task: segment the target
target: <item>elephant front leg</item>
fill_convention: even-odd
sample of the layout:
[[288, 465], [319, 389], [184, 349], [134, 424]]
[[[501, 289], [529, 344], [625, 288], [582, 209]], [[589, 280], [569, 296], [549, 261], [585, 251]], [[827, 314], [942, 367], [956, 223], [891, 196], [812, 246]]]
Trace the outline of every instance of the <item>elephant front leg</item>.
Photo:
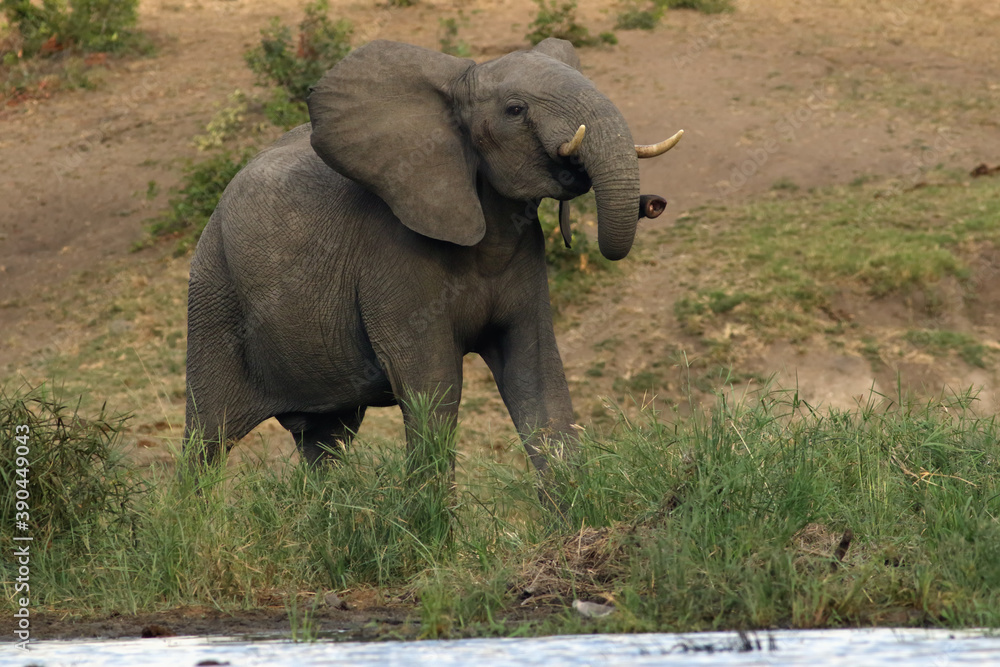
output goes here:
[[448, 346], [426, 343], [421, 350], [411, 349], [412, 354], [397, 354], [381, 360], [404, 418], [408, 453], [407, 459], [410, 470], [436, 468], [439, 461], [447, 461], [453, 473], [455, 460], [455, 436], [463, 381], [461, 355]]
[[578, 446], [571, 400], [561, 360], [550, 320], [543, 319], [527, 326], [510, 329], [492, 341], [480, 352], [493, 374], [502, 398], [534, 466], [542, 475], [547, 471], [550, 457], [555, 456], [561, 458], [575, 451]]

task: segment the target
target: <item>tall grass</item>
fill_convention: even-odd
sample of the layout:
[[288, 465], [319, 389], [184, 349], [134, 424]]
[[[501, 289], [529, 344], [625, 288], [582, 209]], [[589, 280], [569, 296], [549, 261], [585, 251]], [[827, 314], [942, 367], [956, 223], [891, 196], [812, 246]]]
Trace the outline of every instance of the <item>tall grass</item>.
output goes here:
[[[424, 636], [593, 630], [567, 612], [536, 625], [511, 621], [522, 605], [565, 609], [574, 597], [613, 601], [620, 609], [598, 627], [615, 630], [806, 627], [883, 624], [962, 626], [1000, 626], [1000, 491], [997, 479], [1000, 434], [994, 419], [977, 417], [967, 393], [920, 405], [879, 396], [851, 411], [816, 411], [792, 393], [764, 391], [735, 402], [722, 393], [712, 411], [683, 418], [647, 411], [636, 421], [621, 415], [609, 433], [583, 435], [579, 455], [552, 467], [551, 508], [540, 505], [534, 474], [481, 460], [466, 464], [480, 472], [454, 487], [451, 462], [456, 434], [424, 420], [425, 445], [407, 453], [403, 445], [356, 443], [337, 466], [275, 466], [261, 460], [209, 468], [196, 479], [159, 474], [118, 508], [94, 508], [95, 518], [125, 512], [127, 529], [110, 521], [84, 522], [69, 541], [54, 541], [33, 560], [32, 589], [39, 604], [62, 613], [132, 612], [203, 603], [227, 609], [251, 608], [278, 592], [382, 586], [416, 591]], [[11, 600], [13, 571], [5, 560], [2, 589]], [[11, 404], [33, 406], [16, 395], [4, 394], [4, 415]], [[37, 442], [38, 456], [70, 455]], [[108, 480], [107, 468], [86, 471], [96, 481]], [[10, 460], [5, 449], [3, 479], [8, 480]]]

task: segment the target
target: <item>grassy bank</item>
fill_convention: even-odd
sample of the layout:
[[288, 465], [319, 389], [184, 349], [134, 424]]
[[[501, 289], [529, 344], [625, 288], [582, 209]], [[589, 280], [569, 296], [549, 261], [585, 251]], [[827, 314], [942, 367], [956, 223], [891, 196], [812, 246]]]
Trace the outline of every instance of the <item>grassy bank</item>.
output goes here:
[[802, 192], [790, 180], [776, 183], [771, 194], [744, 205], [708, 205], [682, 214], [669, 237], [681, 256], [682, 285], [687, 293], [675, 305], [675, 314], [687, 331], [696, 332], [728, 322], [743, 324], [763, 338], [803, 338], [816, 333], [837, 333], [849, 323], [853, 300], [869, 302], [884, 299], [908, 300], [918, 316], [932, 317], [973, 304], [993, 273], [983, 260], [1000, 245], [1000, 183], [995, 179], [970, 179], [966, 174], [934, 171], [919, 181], [870, 183], [858, 178], [853, 184]]
[[[25, 422], [32, 430], [31, 484], [33, 529], [39, 537], [32, 565], [33, 605], [62, 615], [125, 614], [199, 604], [229, 610], [251, 609], [277, 597], [336, 589], [349, 601], [353, 590], [370, 587], [414, 592], [412, 614], [424, 636], [560, 632], [596, 629], [620, 631], [871, 625], [1000, 626], [1000, 491], [996, 475], [1000, 447], [995, 420], [975, 417], [970, 396], [957, 396], [918, 406], [882, 399], [846, 412], [817, 412], [789, 393], [763, 392], [683, 419], [647, 412], [638, 420], [620, 419], [611, 433], [585, 436], [579, 466], [558, 466], [548, 491], [559, 510], [542, 509], [532, 474], [482, 460], [465, 461], [453, 494], [441, 456], [453, 446], [452, 435], [428, 431], [424, 455], [408, 461], [400, 443], [358, 443], [338, 468], [319, 470], [253, 463], [209, 470], [195, 483], [148, 471], [143, 478], [116, 454], [118, 424], [104, 415], [77, 415], [46, 395], [8, 392], [2, 396], [4, 488], [15, 480], [13, 425]], [[573, 599], [612, 602], [619, 610], [601, 621], [580, 619], [568, 608]], [[7, 556], [3, 562], [4, 605], [12, 605], [14, 568]], [[515, 622], [516, 613], [533, 605], [553, 612], [540, 621]], [[3, 494], [4, 516], [12, 516], [10, 493]], [[7, 522], [0, 528], [6, 541], [13, 528]]]

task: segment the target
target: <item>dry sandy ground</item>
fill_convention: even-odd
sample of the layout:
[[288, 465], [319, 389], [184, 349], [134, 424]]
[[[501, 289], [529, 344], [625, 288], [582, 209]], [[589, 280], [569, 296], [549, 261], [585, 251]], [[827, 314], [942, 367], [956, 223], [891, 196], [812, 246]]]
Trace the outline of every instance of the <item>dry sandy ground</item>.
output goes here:
[[[867, 173], [915, 182], [923, 171], [938, 164], [964, 169], [1000, 160], [1000, 66], [995, 44], [1000, 5], [959, 0], [881, 2], [766, 0], [740, 4], [736, 13], [710, 17], [689, 11], [671, 11], [655, 31], [619, 31], [619, 46], [581, 50], [585, 71], [624, 112], [638, 142], [654, 142], [684, 127], [686, 139], [667, 157], [642, 162], [643, 190], [669, 198], [668, 214], [643, 224], [638, 241], [651, 259], [642, 264], [627, 259], [625, 277], [568, 314], [558, 336], [581, 422], [600, 407], [614, 377], [632, 377], [654, 357], [682, 348], [698, 355], [698, 342], [684, 337], [671, 312], [678, 291], [668, 232], [680, 213], [713, 200], [741, 201], [768, 192], [776, 182], [791, 181], [801, 188], [844, 183]], [[76, 349], [88, 333], [40, 303], [68, 285], [99, 300], [105, 284], [86, 277], [110, 266], [126, 281], [174, 280], [178, 285], [178, 317], [182, 317], [184, 260], [167, 260], [164, 246], [130, 254], [130, 247], [144, 236], [143, 221], [162, 207], [185, 158], [198, 157], [191, 141], [234, 89], [253, 90], [253, 80], [241, 57], [272, 15], [295, 24], [302, 14], [299, 0], [148, 0], [141, 3], [141, 25], [160, 45], [156, 57], [111, 62], [96, 90], [64, 91], [0, 111], [0, 378], [33, 377], [29, 360]], [[332, 14], [353, 20], [356, 44], [378, 37], [438, 47], [438, 19], [463, 13], [467, 20], [460, 33], [481, 61], [521, 47], [536, 5], [526, 0], [421, 3], [408, 9], [334, 0]], [[766, 345], [744, 363], [752, 370], [798, 384], [802, 397], [816, 404], [850, 406], [870, 388], [891, 392], [898, 367], [875, 368], [862, 357], [816, 345]], [[511, 430], [486, 368], [477, 358], [468, 360], [465, 399], [477, 408], [462, 412], [465, 429], [506, 450]], [[985, 385], [985, 405], [995, 405], [996, 372], [930, 361], [904, 370], [912, 385], [934, 393], [944, 386]], [[115, 406], [136, 411], [135, 429], [176, 442], [183, 404], [175, 394], [158, 403]], [[855, 320], [900, 327], [916, 317], [908, 304], [853, 303]], [[580, 20], [595, 32], [612, 27], [615, 10], [600, 2], [580, 0]], [[372, 410], [362, 432], [399, 434], [397, 412]], [[679, 366], [668, 402], [681, 395], [685, 369]], [[759, 163], [747, 179], [732, 176], [755, 155]], [[152, 436], [144, 444], [153, 458], [168, 456]], [[604, 379], [584, 374], [599, 359], [607, 364]], [[595, 341], [617, 339], [614, 352], [594, 350]], [[145, 195], [149, 181], [156, 180], [162, 194], [148, 201]], [[761, 148], [776, 138], [779, 146], [760, 160]], [[995, 319], [986, 337], [997, 340]]]

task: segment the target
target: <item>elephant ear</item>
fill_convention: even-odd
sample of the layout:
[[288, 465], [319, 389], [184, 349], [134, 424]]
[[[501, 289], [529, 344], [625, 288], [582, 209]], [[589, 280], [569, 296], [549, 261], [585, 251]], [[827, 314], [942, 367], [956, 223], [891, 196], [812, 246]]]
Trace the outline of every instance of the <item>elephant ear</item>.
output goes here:
[[532, 50], [547, 55], [568, 65], [579, 71], [582, 71], [580, 60], [571, 42], [556, 38], [546, 38], [537, 44]]
[[333, 68], [314, 86], [307, 101], [312, 125], [311, 143], [315, 151], [332, 169], [361, 184], [383, 199], [406, 227], [425, 236], [467, 246], [477, 244], [485, 235], [485, 221], [476, 189], [476, 164], [474, 154], [467, 146], [454, 113], [450, 92], [454, 81], [475, 63], [415, 46], [380, 39], [355, 50]]

